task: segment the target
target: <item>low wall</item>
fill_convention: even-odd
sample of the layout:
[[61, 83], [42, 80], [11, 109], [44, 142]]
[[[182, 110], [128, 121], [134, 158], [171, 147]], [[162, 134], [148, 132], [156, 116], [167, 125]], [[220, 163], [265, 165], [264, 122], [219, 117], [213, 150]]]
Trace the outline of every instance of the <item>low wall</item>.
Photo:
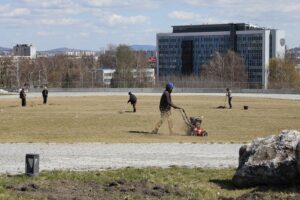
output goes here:
[[[163, 88], [49, 88], [49, 91], [54, 92], [111, 92], [109, 93], [118, 92], [126, 92], [124, 93], [131, 91], [135, 93], [160, 93], [165, 89]], [[235, 93], [252, 93], [273, 94], [300, 94], [300, 90], [291, 90], [269, 89], [267, 90], [263, 89], [233, 89], [232, 92]], [[178, 93], [224, 93], [226, 89], [196, 88], [175, 88], [175, 92]], [[41, 92], [43, 88], [32, 88], [28, 90], [30, 91], [28, 92]]]

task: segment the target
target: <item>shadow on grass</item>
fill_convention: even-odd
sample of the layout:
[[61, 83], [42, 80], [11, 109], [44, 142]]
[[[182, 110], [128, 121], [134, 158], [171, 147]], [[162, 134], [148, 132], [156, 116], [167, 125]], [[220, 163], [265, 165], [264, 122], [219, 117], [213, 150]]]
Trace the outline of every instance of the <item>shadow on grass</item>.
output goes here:
[[223, 180], [219, 179], [212, 179], [208, 181], [217, 185], [222, 189], [229, 190], [251, 189], [253, 189], [254, 190], [250, 193], [263, 192], [277, 192], [294, 193], [300, 195], [300, 184], [293, 184], [285, 185], [287, 184], [277, 185], [261, 185], [249, 187], [245, 187], [241, 188], [236, 187], [231, 179], [227, 179]]
[[135, 131], [128, 131], [129, 133], [140, 134], [152, 134], [152, 132], [150, 131], [137, 131], [133, 130]]
[[7, 106], [10, 108], [20, 107], [17, 105], [9, 105], [11, 106]]
[[230, 190], [235, 190], [237, 189], [234, 185], [233, 181], [230, 179], [224, 180], [216, 179], [212, 179], [208, 181], [211, 182], [219, 186], [223, 189]]

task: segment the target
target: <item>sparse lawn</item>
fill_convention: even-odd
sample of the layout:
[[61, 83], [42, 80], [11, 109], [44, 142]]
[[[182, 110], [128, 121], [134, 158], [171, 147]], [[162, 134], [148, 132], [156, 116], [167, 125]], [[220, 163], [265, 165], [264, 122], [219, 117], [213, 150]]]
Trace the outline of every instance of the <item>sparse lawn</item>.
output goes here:
[[[75, 142], [104, 142], [113, 143], [136, 142], [201, 142], [208, 143], [212, 142], [231, 143], [229, 142], [239, 143], [248, 142], [257, 137], [273, 134], [277, 134], [284, 129], [293, 129], [300, 130], [300, 101], [245, 98], [233, 97], [233, 109], [216, 109], [216, 106], [224, 106], [224, 97], [194, 96], [173, 96], [174, 103], [184, 108], [189, 116], [204, 116], [203, 126], [209, 133], [209, 137], [195, 137], [185, 136], [184, 125], [183, 121], [179, 112], [173, 109], [173, 118], [175, 135], [170, 136], [166, 124], [162, 128], [159, 135], [153, 135], [144, 133], [152, 130], [160, 117], [158, 107], [160, 96], [138, 96], [137, 113], [125, 112], [121, 115], [119, 111], [124, 110], [128, 97], [124, 96], [86, 97], [53, 97], [49, 96], [49, 105], [42, 105], [42, 98], [36, 98], [28, 99], [28, 105], [25, 109], [20, 106], [20, 99], [0, 99], [0, 142], [66, 142], [70, 143]], [[248, 105], [250, 110], [243, 110], [243, 105]], [[128, 104], [126, 109], [131, 112], [131, 105]]]
[[295, 200], [299, 195], [299, 186], [269, 187], [261, 187], [242, 189], [236, 189], [230, 180], [234, 173], [234, 169], [217, 169], [185, 168], [173, 167], [168, 169], [154, 168], [135, 169], [129, 168], [117, 170], [84, 172], [70, 172], [62, 171], [42, 172], [39, 177], [32, 178], [21, 175], [19, 176], [12, 176], [0, 175], [0, 199], [89, 199], [173, 199], [202, 199], [213, 200], [222, 197], [238, 197], [242, 195], [249, 198], [241, 198], [246, 200], [263, 199], [286, 199], [286, 197], [294, 197]]

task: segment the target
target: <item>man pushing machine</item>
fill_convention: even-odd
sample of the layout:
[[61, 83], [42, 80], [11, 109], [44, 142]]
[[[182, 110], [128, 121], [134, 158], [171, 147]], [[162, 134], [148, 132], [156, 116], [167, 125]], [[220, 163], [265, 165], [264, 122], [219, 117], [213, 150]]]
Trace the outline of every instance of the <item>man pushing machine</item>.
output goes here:
[[172, 131], [173, 126], [171, 118], [171, 107], [173, 107], [175, 109], [183, 109], [173, 104], [171, 97], [171, 94], [174, 87], [174, 85], [171, 81], [166, 84], [166, 88], [161, 97], [160, 102], [159, 108], [161, 113], [161, 118], [157, 124], [156, 123], [155, 129], [150, 133], [155, 134], [157, 134], [160, 127], [164, 122], [166, 120], [167, 120], [170, 134], [173, 134], [173, 129]]

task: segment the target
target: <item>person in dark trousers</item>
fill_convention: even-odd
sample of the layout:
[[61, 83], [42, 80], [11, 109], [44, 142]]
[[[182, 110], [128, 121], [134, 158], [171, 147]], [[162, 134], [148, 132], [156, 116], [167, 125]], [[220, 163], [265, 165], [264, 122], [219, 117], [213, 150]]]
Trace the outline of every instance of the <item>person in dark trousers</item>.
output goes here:
[[130, 92], [127, 94], [129, 95], [129, 99], [127, 103], [129, 103], [130, 102], [133, 107], [133, 112], [136, 112], [136, 108], [137, 98], [135, 95]]
[[47, 102], [48, 95], [48, 91], [47, 87], [44, 87], [43, 91], [42, 92], [43, 100], [43, 104], [46, 104]]
[[174, 87], [174, 83], [170, 82], [166, 84], [166, 88], [161, 97], [160, 102], [159, 108], [161, 113], [161, 118], [157, 124], [156, 123], [155, 129], [150, 133], [155, 134], [157, 134], [160, 127], [164, 122], [166, 120], [167, 120], [170, 134], [172, 135], [173, 133], [173, 129], [172, 131], [173, 126], [171, 118], [171, 107], [173, 107], [175, 109], [183, 109], [173, 104], [171, 97], [171, 94]]
[[232, 109], [232, 93], [230, 89], [228, 88], [226, 88], [226, 95], [228, 99], [229, 109]]
[[22, 107], [25, 107], [26, 105], [26, 95], [24, 87], [21, 89], [19, 96], [20, 94], [21, 103]]

